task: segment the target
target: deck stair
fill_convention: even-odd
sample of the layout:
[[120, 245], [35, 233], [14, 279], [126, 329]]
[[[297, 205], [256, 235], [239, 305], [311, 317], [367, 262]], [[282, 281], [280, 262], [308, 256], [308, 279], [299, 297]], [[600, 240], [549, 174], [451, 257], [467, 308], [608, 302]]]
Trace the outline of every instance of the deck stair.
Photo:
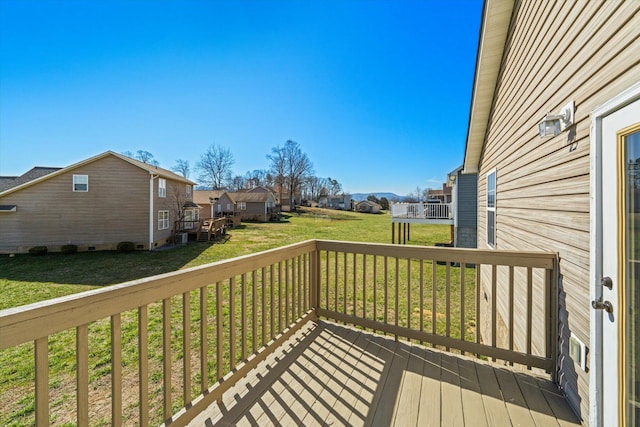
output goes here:
[[196, 232], [196, 241], [209, 241], [225, 234], [226, 232], [226, 218], [210, 218], [208, 219], [202, 219], [198, 228]]

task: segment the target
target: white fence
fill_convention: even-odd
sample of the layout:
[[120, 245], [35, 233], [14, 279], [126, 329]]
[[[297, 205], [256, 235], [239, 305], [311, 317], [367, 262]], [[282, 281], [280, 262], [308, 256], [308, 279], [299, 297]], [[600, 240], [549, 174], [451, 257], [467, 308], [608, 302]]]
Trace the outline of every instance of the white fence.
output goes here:
[[391, 216], [394, 218], [404, 218], [427, 219], [453, 219], [453, 211], [451, 203], [397, 203], [391, 205]]

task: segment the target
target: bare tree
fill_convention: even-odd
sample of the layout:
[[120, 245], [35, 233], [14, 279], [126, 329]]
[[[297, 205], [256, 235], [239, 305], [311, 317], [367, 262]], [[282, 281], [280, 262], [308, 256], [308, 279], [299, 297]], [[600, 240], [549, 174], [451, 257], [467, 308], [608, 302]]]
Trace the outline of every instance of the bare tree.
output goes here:
[[272, 182], [281, 198], [284, 191], [284, 186], [286, 178], [286, 159], [285, 154], [283, 149], [279, 147], [272, 148], [272, 154], [266, 156], [271, 163], [271, 168], [270, 173]]
[[339, 195], [342, 191], [342, 185], [336, 180], [330, 177], [326, 179], [328, 180], [327, 181], [329, 193], [331, 195]]
[[196, 167], [199, 172], [199, 180], [205, 185], [214, 189], [223, 189], [231, 177], [232, 167], [234, 163], [234, 159], [232, 153], [228, 148], [216, 145], [211, 145], [207, 151], [202, 156], [198, 162]]
[[324, 184], [323, 179], [316, 176], [310, 176], [305, 179], [304, 185], [305, 185], [307, 196], [308, 199], [316, 201], [319, 199], [321, 190]]
[[298, 143], [291, 140], [287, 140], [283, 147], [278, 146], [272, 149], [272, 154], [266, 157], [272, 162], [272, 170], [277, 177], [282, 176], [282, 182], [287, 184], [289, 196], [289, 206], [295, 207], [295, 195], [299, 191], [304, 178], [313, 173], [313, 166], [307, 155], [302, 151]]
[[153, 154], [148, 151], [142, 150], [137, 150], [135, 155], [130, 151], [128, 150], [121, 153], [125, 156], [136, 159], [144, 163], [149, 164], [155, 166], [159, 166], [159, 162], [155, 159]]
[[149, 164], [155, 166], [159, 166], [159, 162], [155, 159], [153, 154], [148, 151], [142, 150], [137, 150], [135, 158], [143, 162], [144, 163]]
[[265, 186], [269, 184], [267, 184], [267, 179], [268, 171], [261, 169], [255, 169], [251, 171], [247, 171], [245, 175], [246, 183], [247, 188], [253, 188], [261, 186]]
[[190, 166], [189, 161], [181, 159], [177, 159], [175, 165], [171, 167], [171, 170], [182, 175], [184, 178], [188, 178], [190, 173]]
[[247, 181], [245, 177], [240, 175], [235, 175], [237, 176], [232, 177], [229, 182], [229, 190], [232, 192], [236, 192], [246, 188], [247, 184]]

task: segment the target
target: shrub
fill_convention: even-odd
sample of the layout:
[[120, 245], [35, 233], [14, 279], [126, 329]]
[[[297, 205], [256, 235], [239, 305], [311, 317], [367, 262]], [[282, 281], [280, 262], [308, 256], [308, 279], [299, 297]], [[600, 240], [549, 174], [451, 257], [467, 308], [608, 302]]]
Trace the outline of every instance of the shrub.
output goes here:
[[61, 248], [61, 252], [64, 254], [72, 254], [77, 253], [78, 249], [78, 246], [73, 244], [66, 244], [68, 245], [63, 245]]
[[132, 242], [124, 241], [126, 242], [119, 242], [116, 250], [119, 252], [131, 252], [135, 251], [135, 244]]
[[46, 246], [36, 246], [29, 249], [29, 253], [33, 255], [43, 255], [47, 254], [48, 250]]

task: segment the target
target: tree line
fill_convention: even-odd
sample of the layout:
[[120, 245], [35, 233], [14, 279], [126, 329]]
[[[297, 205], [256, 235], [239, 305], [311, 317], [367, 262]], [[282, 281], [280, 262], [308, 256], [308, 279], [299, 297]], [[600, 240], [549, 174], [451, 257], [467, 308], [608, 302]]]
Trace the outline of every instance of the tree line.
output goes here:
[[[298, 204], [303, 200], [316, 201], [323, 196], [343, 194], [343, 189], [339, 181], [330, 177], [326, 178], [315, 176], [313, 164], [298, 142], [288, 139], [282, 146], [278, 145], [272, 148], [270, 154], [265, 155], [270, 165], [267, 169], [254, 169], [238, 175], [233, 173], [234, 157], [230, 149], [220, 145], [211, 145], [200, 157], [193, 167], [188, 160], [178, 159], [169, 169], [189, 179], [193, 171], [197, 175], [197, 179], [200, 184], [199, 188], [214, 190], [224, 190], [232, 192], [263, 186], [275, 189], [281, 196], [286, 195], [291, 206]], [[159, 165], [152, 153], [139, 149], [135, 154], [128, 152], [122, 153], [128, 156], [155, 166]]]

